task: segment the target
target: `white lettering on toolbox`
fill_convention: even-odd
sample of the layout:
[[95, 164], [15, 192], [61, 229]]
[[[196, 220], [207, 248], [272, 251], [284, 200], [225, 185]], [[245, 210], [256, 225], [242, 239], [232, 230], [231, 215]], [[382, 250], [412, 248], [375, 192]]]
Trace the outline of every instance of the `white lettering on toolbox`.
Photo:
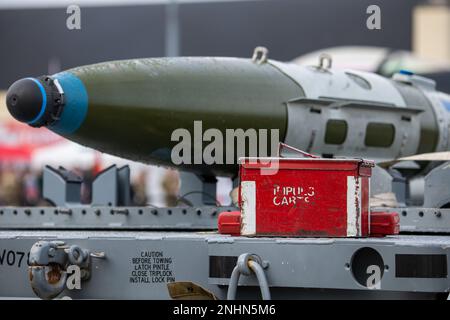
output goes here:
[[304, 186], [284, 186], [274, 185], [273, 192], [274, 197], [273, 198], [273, 204], [276, 206], [286, 206], [295, 204], [300, 203], [309, 203], [315, 195], [315, 191], [314, 187], [310, 186], [302, 187]]

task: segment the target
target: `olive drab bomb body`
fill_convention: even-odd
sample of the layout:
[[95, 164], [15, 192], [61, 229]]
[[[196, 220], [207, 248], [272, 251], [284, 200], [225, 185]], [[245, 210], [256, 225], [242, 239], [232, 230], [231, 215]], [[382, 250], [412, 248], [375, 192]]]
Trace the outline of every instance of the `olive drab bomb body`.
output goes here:
[[[195, 142], [194, 122], [201, 121], [201, 130], [216, 129], [225, 136], [226, 129], [257, 130], [276, 130], [281, 141], [300, 149], [325, 156], [358, 156], [382, 161], [415, 154], [449, 150], [448, 138], [450, 97], [435, 90], [433, 81], [405, 72], [400, 73], [389, 79], [370, 73], [329, 68], [324, 63], [317, 66], [305, 67], [268, 60], [264, 55], [260, 60], [257, 56], [252, 59], [203, 57], [155, 58], [115, 61], [79, 67], [49, 76], [22, 79], [12, 84], [7, 94], [7, 108], [17, 120], [36, 127], [44, 126], [68, 139], [97, 150], [140, 162], [174, 167], [170, 151], [180, 142], [173, 140], [172, 133], [181, 127], [192, 134], [192, 159], [199, 150], [194, 148]], [[238, 157], [246, 155], [235, 152], [232, 165], [224, 160], [216, 163], [192, 162], [180, 164], [183, 169], [206, 175], [236, 175]], [[207, 146], [209, 142], [200, 140], [201, 147]]]

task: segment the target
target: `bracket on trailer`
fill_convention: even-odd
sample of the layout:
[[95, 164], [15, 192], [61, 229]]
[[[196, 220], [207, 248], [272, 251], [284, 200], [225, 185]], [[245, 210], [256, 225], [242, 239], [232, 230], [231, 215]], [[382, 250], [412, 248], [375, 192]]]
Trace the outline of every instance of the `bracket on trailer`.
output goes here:
[[[85, 281], [89, 279], [91, 275], [91, 257], [100, 258], [105, 258], [104, 252], [96, 253], [91, 252], [76, 245], [68, 246], [62, 241], [38, 241], [32, 247], [30, 251], [29, 262], [30, 265], [28, 269], [30, 283], [34, 293], [41, 299], [51, 299], [59, 295], [65, 289], [81, 289], [81, 280]], [[69, 275], [74, 273], [73, 278]]]

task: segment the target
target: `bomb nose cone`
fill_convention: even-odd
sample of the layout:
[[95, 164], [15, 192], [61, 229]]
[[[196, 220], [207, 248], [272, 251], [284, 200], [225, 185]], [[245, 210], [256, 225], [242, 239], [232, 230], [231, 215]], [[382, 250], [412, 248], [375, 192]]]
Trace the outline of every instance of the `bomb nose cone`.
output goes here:
[[43, 86], [37, 79], [30, 78], [26, 78], [14, 82], [8, 90], [6, 97], [6, 104], [9, 112], [16, 120], [31, 124], [39, 119], [39, 118], [45, 110], [47, 102], [47, 95]]

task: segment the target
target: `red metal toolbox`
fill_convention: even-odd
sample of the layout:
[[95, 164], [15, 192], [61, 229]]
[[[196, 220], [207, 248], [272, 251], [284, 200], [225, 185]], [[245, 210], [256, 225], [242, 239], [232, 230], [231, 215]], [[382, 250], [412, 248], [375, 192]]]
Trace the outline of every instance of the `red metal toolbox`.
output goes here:
[[369, 181], [374, 163], [360, 159], [326, 159], [313, 156], [306, 158], [281, 157], [273, 158], [240, 158], [240, 181], [239, 200], [241, 211], [241, 234], [253, 236], [290, 236], [313, 237], [364, 237], [369, 235]]

